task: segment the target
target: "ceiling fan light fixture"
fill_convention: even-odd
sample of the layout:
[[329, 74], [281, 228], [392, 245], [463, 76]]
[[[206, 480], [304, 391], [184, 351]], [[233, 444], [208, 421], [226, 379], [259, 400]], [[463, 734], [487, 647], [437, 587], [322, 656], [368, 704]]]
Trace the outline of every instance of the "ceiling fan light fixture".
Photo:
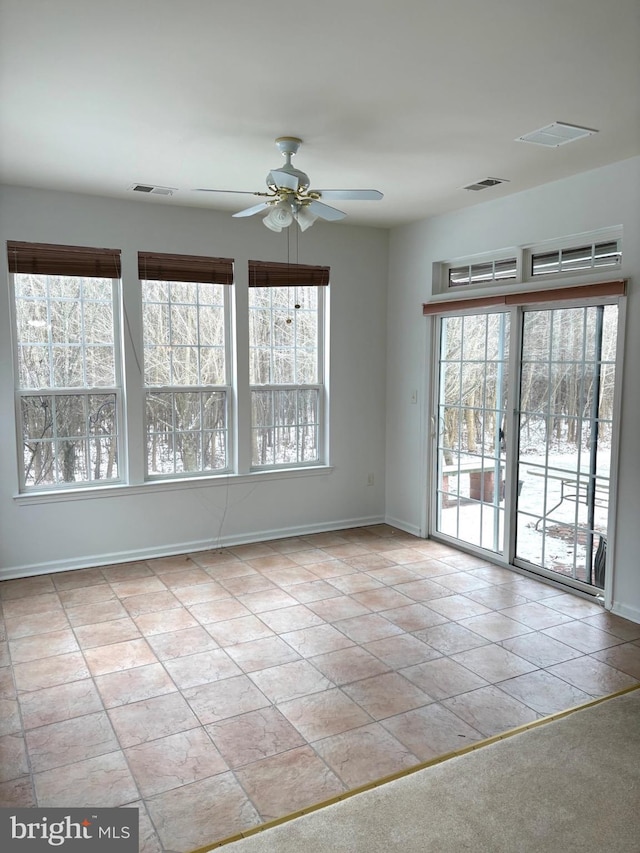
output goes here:
[[291, 205], [285, 201], [280, 201], [272, 206], [270, 211], [263, 219], [265, 226], [274, 231], [279, 232], [283, 229], [291, 225], [293, 221], [293, 215], [291, 209]]
[[294, 214], [294, 217], [300, 228], [303, 232], [311, 226], [319, 218], [309, 210], [307, 206], [301, 205]]

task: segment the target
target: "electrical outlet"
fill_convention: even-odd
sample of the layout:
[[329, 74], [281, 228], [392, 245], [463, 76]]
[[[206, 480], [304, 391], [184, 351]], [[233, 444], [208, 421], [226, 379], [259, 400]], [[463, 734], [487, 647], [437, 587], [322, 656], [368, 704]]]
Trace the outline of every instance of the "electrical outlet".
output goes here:
[[373, 486], [374, 484], [374, 474], [369, 472], [367, 480], [367, 485], [369, 486]]
[[410, 399], [410, 403], [413, 404], [417, 404], [418, 393], [417, 390], [413, 390], [411, 393]]

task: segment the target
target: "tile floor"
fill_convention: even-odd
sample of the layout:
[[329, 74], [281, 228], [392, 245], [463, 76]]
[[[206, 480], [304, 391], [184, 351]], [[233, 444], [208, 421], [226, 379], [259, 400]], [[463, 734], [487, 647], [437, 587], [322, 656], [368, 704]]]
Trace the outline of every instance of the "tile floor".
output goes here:
[[7, 581], [0, 584], [0, 806], [137, 806], [144, 853], [188, 851], [537, 718], [632, 685], [640, 681], [640, 626], [603, 612], [598, 605], [443, 546], [381, 525], [176, 557]]

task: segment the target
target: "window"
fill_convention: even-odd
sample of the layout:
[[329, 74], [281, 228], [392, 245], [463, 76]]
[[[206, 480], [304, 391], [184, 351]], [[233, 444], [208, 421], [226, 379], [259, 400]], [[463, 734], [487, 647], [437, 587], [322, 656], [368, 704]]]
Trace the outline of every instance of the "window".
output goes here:
[[588, 277], [604, 279], [607, 274], [622, 267], [622, 233], [620, 228], [607, 228], [590, 234], [574, 235], [542, 243], [502, 249], [492, 252], [435, 263], [433, 267], [432, 291], [433, 295], [451, 292], [454, 288], [476, 289], [496, 287], [503, 285], [520, 285], [530, 281], [539, 281], [547, 279], [551, 282], [571, 279], [578, 283]]
[[517, 259], [513, 257], [508, 259], [494, 260], [449, 268], [449, 287], [456, 287], [473, 284], [478, 285], [517, 279]]
[[561, 273], [593, 271], [597, 271], [604, 268], [609, 269], [619, 267], [621, 262], [621, 254], [619, 250], [618, 241], [607, 241], [574, 247], [557, 249], [553, 251], [536, 253], [531, 253], [531, 275], [536, 276], [555, 275]]
[[147, 474], [149, 478], [225, 471], [229, 466], [229, 411], [230, 385], [228, 347], [228, 286], [233, 280], [232, 260], [226, 259], [139, 253], [139, 276], [141, 283], [143, 314], [144, 369]]
[[22, 443], [20, 477], [22, 489], [55, 487], [71, 483], [76, 485], [119, 480], [119, 443], [121, 414], [121, 392], [116, 303], [120, 264], [120, 251], [12, 242], [8, 244], [9, 269], [12, 274], [15, 307], [16, 397], [19, 427]]
[[[235, 329], [233, 259], [139, 251], [137, 280], [121, 282], [120, 250], [8, 242], [8, 258], [11, 277], [20, 492], [32, 494], [82, 488], [201, 478], [219, 474], [244, 476], [257, 472], [325, 465], [326, 459], [325, 315], [329, 267], [249, 261], [248, 308]], [[249, 372], [237, 380], [235, 363], [246, 365], [249, 358]], [[238, 411], [248, 413], [241, 424], [236, 416]]]
[[249, 322], [252, 467], [263, 468], [311, 464], [320, 462], [322, 454], [323, 365], [322, 334], [324, 311], [324, 285], [328, 284], [329, 268], [265, 263], [249, 261]]

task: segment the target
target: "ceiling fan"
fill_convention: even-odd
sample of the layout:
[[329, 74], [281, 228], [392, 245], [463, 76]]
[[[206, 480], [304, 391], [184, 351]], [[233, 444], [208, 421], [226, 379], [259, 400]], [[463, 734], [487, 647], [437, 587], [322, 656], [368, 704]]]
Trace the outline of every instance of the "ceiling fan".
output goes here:
[[[383, 198], [383, 193], [377, 190], [324, 190], [310, 189], [310, 180], [308, 175], [292, 166], [291, 159], [297, 152], [302, 142], [299, 138], [286, 136], [275, 139], [275, 143], [286, 160], [285, 166], [269, 171], [266, 180], [267, 192], [236, 191], [240, 194], [248, 194], [263, 197], [264, 201], [233, 214], [234, 217], [248, 217], [266, 210], [270, 211], [263, 219], [265, 226], [278, 233], [296, 221], [303, 232], [319, 218], [330, 221], [342, 220], [347, 214], [323, 202], [327, 200], [378, 200]], [[199, 188], [196, 192], [237, 192], [230, 190], [216, 190]]]

